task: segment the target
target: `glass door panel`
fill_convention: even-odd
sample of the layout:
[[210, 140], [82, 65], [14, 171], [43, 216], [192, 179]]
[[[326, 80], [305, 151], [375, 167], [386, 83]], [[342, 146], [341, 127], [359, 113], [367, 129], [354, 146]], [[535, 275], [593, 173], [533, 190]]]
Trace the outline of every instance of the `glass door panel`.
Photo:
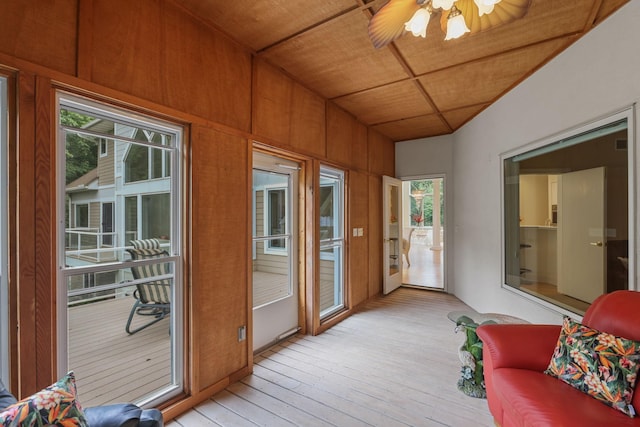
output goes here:
[[402, 242], [401, 238], [402, 222], [402, 218], [400, 214], [401, 200], [401, 193], [402, 181], [387, 176], [383, 176], [383, 259], [384, 265], [383, 288], [384, 294], [388, 294], [397, 288], [402, 285]]
[[345, 307], [344, 294], [344, 206], [344, 175], [342, 171], [326, 167], [321, 167], [320, 174], [320, 199], [319, 203], [320, 225], [320, 319], [325, 318], [339, 311]]

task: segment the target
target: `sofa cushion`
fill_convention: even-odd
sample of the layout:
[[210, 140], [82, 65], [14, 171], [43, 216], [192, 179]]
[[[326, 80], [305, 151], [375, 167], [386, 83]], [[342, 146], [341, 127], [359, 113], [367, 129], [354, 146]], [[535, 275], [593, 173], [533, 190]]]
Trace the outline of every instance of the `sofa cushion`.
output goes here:
[[630, 417], [610, 407], [600, 404], [591, 397], [564, 383], [551, 376], [542, 373], [524, 369], [500, 368], [493, 371], [493, 380], [496, 397], [501, 400], [504, 417], [503, 425], [518, 426], [557, 427], [599, 427], [606, 426], [627, 427], [639, 425], [638, 419]]
[[561, 380], [575, 388], [630, 416], [635, 416], [635, 410], [631, 404], [638, 370], [640, 366], [640, 343], [599, 331], [576, 322], [569, 318], [565, 317], [557, 344], [549, 365], [545, 373]]
[[54, 384], [4, 409], [0, 416], [0, 426], [21, 426], [25, 427], [49, 425], [69, 427], [73, 426], [84, 427], [88, 426], [83, 410], [76, 397], [77, 393], [74, 374], [70, 372]]

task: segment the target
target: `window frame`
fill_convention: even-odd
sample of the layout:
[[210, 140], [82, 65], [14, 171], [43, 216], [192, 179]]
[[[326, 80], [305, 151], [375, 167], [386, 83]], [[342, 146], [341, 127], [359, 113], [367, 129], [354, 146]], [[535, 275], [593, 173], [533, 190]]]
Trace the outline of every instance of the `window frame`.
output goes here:
[[[275, 184], [262, 187], [263, 195], [263, 202], [264, 208], [263, 222], [265, 236], [278, 236], [271, 234], [271, 200], [269, 196], [271, 192], [283, 192], [283, 196], [285, 213], [285, 217], [284, 232], [279, 234], [284, 235], [290, 234], [289, 223], [289, 215], [287, 214], [289, 211], [289, 193], [288, 188]], [[278, 247], [272, 246], [274, 239], [265, 239], [263, 249], [265, 254], [284, 256], [288, 256], [288, 248], [287, 239], [277, 240], [280, 241], [284, 241], [285, 245], [282, 247]]]
[[[65, 267], [65, 170], [66, 166], [65, 144], [65, 129], [59, 125], [60, 109], [66, 109], [109, 119], [117, 123], [135, 127], [144, 126], [176, 136], [171, 146], [165, 149], [170, 155], [171, 163], [170, 202], [172, 217], [170, 223], [170, 240], [169, 255], [162, 260], [173, 265], [173, 277], [172, 315], [170, 318], [172, 334], [170, 349], [172, 359], [170, 383], [135, 403], [147, 406], [154, 406], [182, 393], [185, 380], [184, 363], [185, 337], [182, 333], [184, 324], [183, 301], [182, 247], [183, 187], [182, 145], [185, 132], [183, 127], [149, 115], [142, 115], [126, 107], [119, 107], [78, 95], [59, 89], [56, 93], [56, 127], [58, 131], [56, 145], [56, 155], [57, 173], [56, 192], [58, 224], [56, 228], [58, 261], [57, 288], [57, 371], [59, 377], [67, 372], [68, 354], [68, 339], [67, 304], [68, 298], [67, 281], [68, 277], [128, 268], [134, 261], [122, 261], [89, 267]], [[156, 148], [156, 144], [147, 144], [143, 141], [135, 142]], [[114, 212], [117, 216], [117, 207], [114, 201]], [[100, 286], [96, 285], [91, 291], [99, 290]], [[120, 139], [115, 134], [113, 140]], [[114, 224], [119, 222], [114, 217]], [[113, 288], [114, 284], [106, 287]], [[131, 184], [142, 183], [138, 181]]]
[[107, 139], [105, 138], [100, 138], [99, 143], [99, 156], [102, 157], [106, 157], [108, 154], [108, 146]]
[[506, 207], [505, 168], [506, 160], [532, 153], [539, 154], [547, 147], [553, 146], [564, 140], [569, 140], [622, 120], [626, 120], [627, 126], [627, 191], [628, 209], [627, 213], [628, 231], [628, 289], [638, 290], [636, 279], [636, 234], [638, 227], [636, 216], [636, 205], [638, 201], [636, 196], [637, 178], [635, 169], [637, 153], [635, 141], [635, 120], [637, 115], [635, 104], [618, 111], [549, 136], [509, 151], [500, 154], [500, 197], [501, 226], [500, 230], [501, 260], [501, 288], [513, 293], [562, 315], [580, 319], [581, 315], [569, 309], [521, 290], [517, 287], [507, 283], [507, 253], [508, 248], [506, 231], [507, 227]]
[[[333, 218], [334, 228], [332, 238], [322, 239], [319, 238], [319, 260], [334, 260], [337, 265], [334, 271], [334, 305], [319, 312], [319, 318], [321, 323], [330, 319], [335, 315], [343, 311], [347, 308], [346, 269], [347, 255], [346, 228], [345, 230], [347, 208], [346, 203], [346, 171], [327, 165], [320, 165], [318, 186], [321, 187], [322, 176], [334, 180], [331, 184], [324, 186], [333, 188]], [[339, 252], [340, 259], [336, 261], [334, 256], [321, 253], [327, 249], [333, 249], [334, 253]], [[339, 288], [335, 287], [337, 281], [341, 282]], [[318, 221], [320, 221], [320, 216], [318, 212]]]
[[9, 108], [8, 103], [8, 80], [6, 76], [0, 75], [0, 210], [3, 214], [0, 218], [0, 378], [4, 384], [10, 384], [10, 345], [9, 322], [9, 313], [8, 264], [8, 214], [8, 169], [9, 165], [8, 158], [8, 142], [9, 138], [8, 125]]

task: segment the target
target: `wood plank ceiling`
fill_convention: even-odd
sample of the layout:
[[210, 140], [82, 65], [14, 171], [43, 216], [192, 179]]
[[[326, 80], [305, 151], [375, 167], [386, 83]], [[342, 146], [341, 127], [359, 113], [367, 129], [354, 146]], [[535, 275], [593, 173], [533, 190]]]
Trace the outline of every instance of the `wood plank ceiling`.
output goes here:
[[305, 0], [173, 0], [188, 11], [251, 50], [258, 56], [279, 67], [307, 87], [340, 106], [363, 122], [395, 141], [399, 141], [451, 133], [463, 125], [615, 11], [629, 0], [533, 0], [525, 17], [510, 24], [446, 42], [436, 19], [430, 25], [425, 39], [407, 35], [380, 49], [375, 49], [368, 36], [368, 20], [387, 0], [325, 0], [312, 2]]

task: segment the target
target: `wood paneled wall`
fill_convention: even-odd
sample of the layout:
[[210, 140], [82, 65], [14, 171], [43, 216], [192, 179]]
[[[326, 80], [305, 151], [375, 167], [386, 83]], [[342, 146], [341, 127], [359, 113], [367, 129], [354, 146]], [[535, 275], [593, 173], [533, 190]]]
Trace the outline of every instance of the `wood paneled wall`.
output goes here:
[[[58, 0], [31, 2], [9, 0], [0, 2], [0, 73], [10, 76], [12, 100], [19, 110], [12, 113], [10, 152], [13, 156], [11, 191], [17, 201], [10, 216], [13, 229], [11, 290], [14, 342], [18, 345], [12, 363], [12, 389], [23, 396], [49, 384], [56, 376], [56, 318], [55, 117], [55, 89], [61, 87], [146, 112], [156, 112], [188, 127], [190, 138], [185, 158], [190, 192], [185, 210], [187, 295], [189, 347], [186, 352], [189, 386], [185, 399], [166, 410], [170, 418], [251, 370], [251, 334], [245, 342], [237, 342], [237, 327], [251, 323], [249, 277], [250, 255], [249, 246], [251, 146], [254, 141], [290, 154], [311, 166], [325, 163], [346, 170], [348, 186], [348, 270], [347, 285], [350, 310], [381, 291], [381, 176], [394, 174], [394, 143], [362, 124], [335, 105], [312, 92], [273, 65], [254, 58], [251, 53], [166, 0]], [[320, 332], [319, 324], [307, 320], [308, 332]], [[352, 228], [364, 228], [364, 237], [352, 237]], [[311, 192], [315, 179], [307, 174], [307, 187]], [[313, 214], [313, 206], [305, 206], [305, 212]]]

